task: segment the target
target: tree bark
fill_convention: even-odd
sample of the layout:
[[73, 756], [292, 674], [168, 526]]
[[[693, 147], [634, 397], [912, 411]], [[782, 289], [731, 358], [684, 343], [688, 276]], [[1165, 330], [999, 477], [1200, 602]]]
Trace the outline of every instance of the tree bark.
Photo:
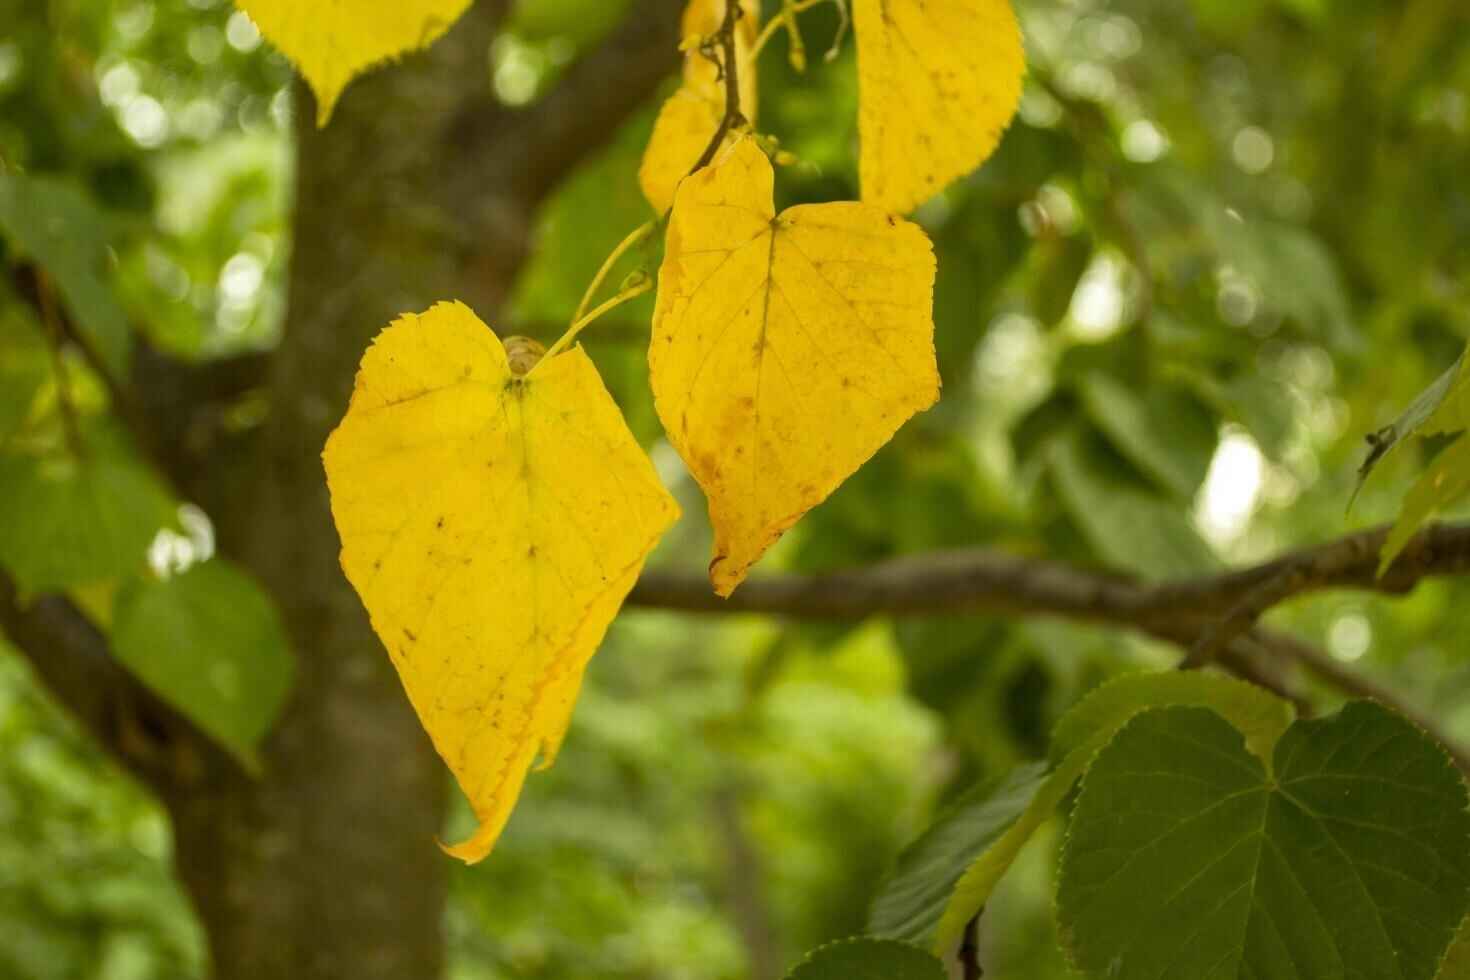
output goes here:
[[217, 980], [410, 980], [438, 976], [443, 960], [441, 927], [448, 862], [434, 843], [443, 823], [448, 779], [340, 567], [320, 455], [328, 434], [345, 411], [359, 360], [375, 334], [397, 316], [449, 299], [463, 300], [493, 325], [528, 252], [534, 210], [572, 168], [610, 136], [676, 65], [679, 0], [641, 0], [623, 26], [573, 65], [542, 102], [519, 111], [500, 106], [489, 93], [488, 50], [510, 0], [482, 0], [432, 48], [353, 83], [326, 129], [316, 130], [309, 94], [298, 90], [294, 223], [287, 322], [267, 380], [271, 416], [255, 436], [222, 459], [218, 447], [173, 475], [215, 517], [221, 551], [246, 565], [275, 597], [297, 654], [298, 672], [291, 703], [264, 750], [265, 773], [257, 780], [218, 762], [162, 780], [161, 794], [175, 821], [178, 871], [201, 915]]

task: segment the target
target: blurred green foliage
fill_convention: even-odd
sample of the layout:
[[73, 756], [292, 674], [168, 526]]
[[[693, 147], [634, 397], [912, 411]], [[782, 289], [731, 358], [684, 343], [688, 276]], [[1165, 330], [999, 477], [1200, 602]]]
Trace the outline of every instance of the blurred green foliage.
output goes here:
[[[1019, 0], [1032, 68], [1021, 112], [994, 160], [918, 212], [939, 253], [935, 327], [945, 397], [778, 545], [765, 567], [816, 570], [933, 548], [988, 545], [1159, 578], [1254, 559], [1392, 516], [1426, 449], [1416, 442], [1389, 456], [1345, 518], [1364, 444], [1456, 359], [1470, 334], [1470, 35], [1458, 0]], [[782, 970], [814, 945], [861, 930], [870, 898], [897, 853], [953, 794], [1044, 752], [1051, 723], [1084, 692], [1118, 671], [1169, 662], [1159, 647], [1133, 637], [1056, 623], [955, 619], [831, 626], [704, 622], [632, 611], [619, 621], [594, 665], [559, 766], [531, 784], [493, 861], [455, 872], [447, 926], [454, 980], [744, 977], [763, 962]], [[279, 331], [289, 250], [289, 71], [225, 0], [0, 0], [0, 479], [0, 501], [64, 463], [67, 435], [32, 289], [34, 262], [46, 268], [60, 301], [114, 363], [119, 320], [160, 348], [200, 359], [271, 346]], [[47, 705], [15, 658], [0, 658], [0, 975], [19, 979], [200, 977], [202, 943], [167, 872], [168, 836], [161, 814]], [[1322, 595], [1283, 610], [1279, 621], [1417, 700], [1462, 736], [1470, 735], [1470, 587], [1443, 581], [1402, 600]], [[552, 198], [539, 218], [536, 252], [503, 319], [523, 332], [555, 333], [609, 249], [648, 215], [634, 180], [653, 105]], [[796, 77], [778, 37], [764, 54], [761, 126], [799, 159], [778, 174], [780, 204], [855, 196], [853, 47]], [[695, 566], [709, 539], [697, 493], [660, 437], [645, 381], [646, 300], [583, 335], [620, 405], [690, 516], [661, 546], [658, 561]], [[527, 104], [630, 5], [596, 0], [527, 0], [490, 55], [494, 87], [505, 102]], [[987, 912], [984, 957], [989, 975], [1042, 980], [1064, 976], [1049, 909], [1055, 847], [1049, 831], [1029, 846]], [[65, 369], [98, 465], [145, 468], [136, 448], [108, 434], [106, 387], [83, 357]], [[124, 597], [156, 586], [131, 545], [104, 577], [128, 579]], [[809, 51], [827, 50], [838, 22], [827, 4], [804, 16]], [[21, 568], [38, 552], [8, 525], [0, 537], [6, 567]], [[48, 564], [32, 584], [88, 585], [86, 574]], [[45, 217], [27, 218], [16, 192], [45, 187]], [[105, 589], [87, 608], [130, 622]], [[165, 513], [166, 543], [194, 539]], [[82, 232], [45, 235], [51, 220]]]

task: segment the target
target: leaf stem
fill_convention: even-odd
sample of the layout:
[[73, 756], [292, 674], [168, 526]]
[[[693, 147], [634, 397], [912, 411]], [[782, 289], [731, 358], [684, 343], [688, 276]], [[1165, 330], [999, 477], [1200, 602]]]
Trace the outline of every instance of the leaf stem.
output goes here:
[[[834, 0], [785, 0], [782, 12], [768, 21], [752, 46], [745, 60], [747, 65], [753, 64], [765, 46], [779, 30], [785, 27], [792, 35], [793, 50], [804, 50], [796, 19], [797, 15], [823, 3], [834, 2]], [[845, 8], [839, 1], [838, 6], [845, 12]]]
[[584, 328], [611, 310], [653, 289], [653, 278], [644, 276], [632, 285], [626, 286], [616, 294], [575, 321], [562, 336], [545, 353], [531, 373], [567, 348]]
[[575, 325], [583, 319], [594, 297], [616, 264], [626, 253], [646, 239], [655, 229], [658, 223], [656, 220], [650, 220], [637, 228], [622, 240], [607, 257], [587, 288], [572, 318], [572, 329], [576, 329]]
[[966, 925], [958, 953], [958, 960], [961, 967], [963, 980], [982, 980], [983, 971], [980, 961], [979, 938], [980, 919], [984, 909], [974, 915]]
[[739, 86], [739, 67], [736, 55], [735, 35], [742, 13], [741, 0], [727, 0], [724, 19], [716, 33], [709, 39], [709, 43], [718, 44], [723, 54], [721, 70], [725, 85], [725, 111], [711, 140], [690, 171], [690, 175], [709, 165], [733, 128], [746, 122], [740, 107]]

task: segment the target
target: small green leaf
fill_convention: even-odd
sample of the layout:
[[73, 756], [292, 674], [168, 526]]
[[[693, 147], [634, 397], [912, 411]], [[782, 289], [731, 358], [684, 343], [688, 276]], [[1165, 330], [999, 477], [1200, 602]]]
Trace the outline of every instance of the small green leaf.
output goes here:
[[1163, 977], [1431, 980], [1470, 901], [1470, 823], [1464, 784], [1443, 750], [1412, 725], [1371, 702], [1356, 702], [1332, 717], [1294, 724], [1275, 746], [1272, 768], [1246, 750], [1241, 733], [1214, 712], [1194, 707], [1151, 710], [1134, 718], [1097, 757], [1084, 780], [1062, 857], [1057, 901], [1059, 924], [1074, 965], [1091, 976], [1128, 980]]
[[817, 948], [787, 975], [786, 980], [945, 980], [946, 974], [940, 960], [916, 947], [896, 941], [881, 939], [856, 938], [836, 942]]
[[125, 586], [117, 597], [112, 638], [115, 655], [148, 686], [226, 746], [249, 760], [255, 746], [276, 720], [290, 687], [294, 665], [284, 630], [273, 602], [249, 576], [217, 557], [165, 579], [137, 579]]
[[1120, 477], [1081, 436], [1075, 435], [1055, 442], [1047, 459], [1058, 497], [1075, 524], [1102, 559], [1115, 566], [1155, 578], [1167, 578], [1210, 571], [1219, 567], [1218, 559], [1178, 505]]
[[79, 188], [59, 180], [0, 173], [0, 231], [54, 280], [76, 322], [110, 370], [119, 378], [127, 375], [131, 340], [127, 320], [104, 276], [108, 233], [106, 217]]
[[1457, 501], [1470, 491], [1470, 438], [1461, 437], [1441, 451], [1406, 494], [1398, 516], [1381, 552], [1379, 574], [1385, 572], [1418, 531], [1443, 508]]
[[1212, 372], [1183, 367], [1171, 367], [1171, 374], [1228, 420], [1243, 426], [1256, 441], [1266, 456], [1278, 460], [1289, 446], [1294, 422], [1294, 408], [1291, 395], [1279, 382], [1269, 377], [1252, 373], [1240, 373], [1225, 381], [1218, 379]]
[[[1412, 436], [1427, 436], [1461, 432], [1470, 427], [1470, 360], [1463, 353], [1456, 363], [1420, 394], [1395, 422], [1371, 437], [1372, 452], [1359, 470], [1359, 489], [1377, 463]], [[1419, 529], [1442, 509], [1454, 503], [1470, 491], [1470, 440], [1461, 437], [1439, 453], [1405, 496], [1399, 515], [1382, 551], [1379, 572], [1386, 571]]]
[[1192, 498], [1204, 480], [1215, 449], [1218, 434], [1209, 417], [1193, 399], [1176, 390], [1152, 387], [1140, 397], [1105, 374], [1095, 372], [1085, 377], [1077, 387], [1089, 416], [1114, 446], [1163, 490], [1185, 499]]
[[1460, 358], [1414, 399], [1395, 421], [1370, 437], [1371, 452], [1360, 468], [1357, 481], [1359, 489], [1377, 465], [1392, 451], [1415, 435], [1431, 435], [1462, 430], [1470, 426], [1470, 397], [1470, 364], [1462, 351]]
[[0, 564], [7, 568], [25, 590], [53, 591], [131, 576], [144, 566], [147, 548], [157, 531], [171, 521], [174, 508], [169, 496], [151, 471], [115, 441], [94, 432], [81, 459], [67, 456], [0, 455], [0, 505], [11, 518], [0, 522]]
[[887, 938], [934, 946], [935, 931], [951, 902], [954, 889], [966, 869], [979, 856], [993, 849], [1031, 806], [1048, 779], [1045, 765], [1038, 763], [1020, 767], [998, 782], [981, 785], [958, 800], [900, 855], [897, 868], [875, 899], [869, 922], [869, 932]]

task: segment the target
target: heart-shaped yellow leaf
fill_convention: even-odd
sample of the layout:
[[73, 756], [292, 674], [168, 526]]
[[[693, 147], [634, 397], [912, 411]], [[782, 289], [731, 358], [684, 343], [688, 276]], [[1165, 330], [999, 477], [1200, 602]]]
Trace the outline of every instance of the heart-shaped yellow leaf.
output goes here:
[[496, 335], [462, 304], [440, 304], [421, 316], [405, 315], [383, 331], [363, 358], [348, 413], [327, 443], [324, 459], [346, 575], [363, 601], [426, 730], [468, 797], [481, 824], [471, 839], [447, 851], [471, 863], [487, 856], [505, 824], [536, 754], [549, 767], [564, 735], [585, 667], [657, 540], [678, 512], [581, 347], [525, 367], [535, 358], [509, 357]]
[[710, 574], [716, 592], [726, 596], [744, 579], [747, 569], [780, 535], [866, 461], [909, 417], [936, 402], [939, 384], [933, 341], [932, 299], [935, 265], [931, 244], [920, 228], [868, 205], [851, 202], [796, 206], [776, 216], [773, 201], [774, 169], [753, 140], [746, 138], [679, 186], [669, 225], [650, 348], [650, 372], [658, 412], [670, 438], [706, 494], [716, 538]]
[[238, 7], [251, 17], [263, 36], [291, 60], [311, 86], [318, 103], [318, 126], [325, 126], [340, 95], [350, 81], [378, 63], [430, 45], [448, 30], [471, 5], [472, 0], [394, 0], [384, 3], [367, 0], [236, 0]]
[[[716, 33], [726, 14], [726, 0], [691, 0], [683, 16], [682, 31], [686, 46], [682, 85], [664, 104], [657, 119], [639, 171], [640, 187], [655, 210], [662, 213], [670, 209], [678, 183], [690, 172], [714, 136], [725, 111], [726, 91], [721, 68], [693, 43]], [[747, 121], [754, 125], [758, 94], [756, 69], [749, 56], [759, 31], [758, 0], [742, 0], [741, 17], [734, 35], [740, 108]], [[730, 144], [740, 136], [734, 132], [727, 139]]]
[[894, 213], [908, 213], [957, 178], [975, 169], [991, 155], [1018, 107], [1025, 65], [1021, 34], [1009, 0], [854, 0], [860, 93], [860, 174], [863, 200]]

